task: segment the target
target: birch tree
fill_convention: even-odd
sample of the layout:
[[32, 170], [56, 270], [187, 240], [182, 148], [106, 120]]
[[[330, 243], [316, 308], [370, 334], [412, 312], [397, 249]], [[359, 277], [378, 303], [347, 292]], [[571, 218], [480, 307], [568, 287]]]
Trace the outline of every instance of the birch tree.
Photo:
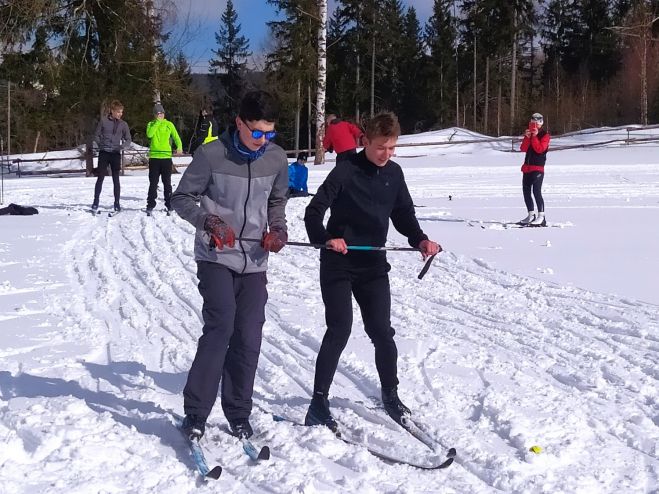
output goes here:
[[318, 28], [317, 46], [318, 54], [318, 60], [317, 64], [318, 74], [316, 100], [316, 150], [314, 164], [320, 164], [324, 163], [324, 150], [322, 141], [324, 136], [325, 128], [324, 122], [325, 116], [326, 79], [327, 71], [326, 47], [327, 33], [327, 0], [318, 0], [320, 22]]

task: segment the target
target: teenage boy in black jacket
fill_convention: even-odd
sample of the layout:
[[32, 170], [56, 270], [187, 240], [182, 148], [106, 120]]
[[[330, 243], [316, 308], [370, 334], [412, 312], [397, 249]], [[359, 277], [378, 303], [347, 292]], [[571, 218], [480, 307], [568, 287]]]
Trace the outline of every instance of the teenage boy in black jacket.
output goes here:
[[[390, 268], [384, 251], [348, 251], [347, 245], [385, 246], [390, 218], [397, 231], [407, 237], [410, 245], [419, 248], [424, 258], [441, 252], [441, 246], [428, 238], [420, 228], [402, 170], [398, 164], [389, 160], [394, 153], [400, 129], [397, 117], [391, 113], [381, 113], [367, 123], [363, 139], [364, 150], [337, 163], [305, 210], [305, 225], [311, 242], [325, 244], [320, 254], [320, 285], [324, 304], [327, 327], [317, 359], [313, 396], [305, 420], [306, 425], [325, 425], [336, 432], [338, 426], [330, 413], [328, 395], [340, 356], [348, 341], [352, 323], [352, 295], [360, 307], [365, 329], [375, 348], [375, 361], [381, 383], [383, 403], [388, 414], [397, 422], [410, 411], [400, 400], [397, 393], [397, 349], [390, 321], [391, 298], [388, 274]], [[322, 224], [327, 208], [332, 211], [326, 227]]]

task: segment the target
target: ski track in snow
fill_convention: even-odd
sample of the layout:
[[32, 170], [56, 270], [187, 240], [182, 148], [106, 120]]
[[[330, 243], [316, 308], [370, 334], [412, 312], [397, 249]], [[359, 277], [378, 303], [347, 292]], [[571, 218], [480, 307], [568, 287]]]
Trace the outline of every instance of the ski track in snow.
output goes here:
[[[42, 367], [1, 373], [0, 439], [14, 455], [0, 453], [6, 492], [380, 492], [652, 492], [658, 484], [659, 426], [656, 385], [659, 380], [659, 312], [656, 306], [570, 287], [560, 286], [494, 269], [484, 262], [448, 252], [441, 253], [422, 282], [415, 278], [422, 265], [417, 254], [391, 253], [392, 325], [398, 334], [400, 395], [437, 442], [459, 449], [455, 464], [447, 470], [432, 473], [384, 463], [360, 448], [339, 442], [326, 430], [272, 422], [271, 412], [302, 421], [312, 389], [315, 359], [324, 331], [324, 310], [318, 286], [318, 250], [290, 246], [270, 258], [267, 313], [261, 357], [255, 384], [254, 443], [270, 445], [272, 460], [253, 466], [229, 434], [218, 401], [211, 417], [205, 445], [209, 464], [222, 464], [224, 471], [217, 483], [205, 484], [197, 480], [186, 446], [173, 426], [168, 411], [182, 412], [182, 389], [201, 329], [201, 306], [192, 251], [193, 228], [175, 215], [147, 217], [139, 211], [137, 199], [123, 202], [129, 208], [116, 217], [92, 217], [70, 202], [71, 191], [64, 188], [50, 192], [60, 209], [47, 212], [72, 229], [74, 237], [62, 243], [61, 259], [66, 260], [70, 291], [48, 296], [46, 311], [58, 321], [53, 342], [78, 342], [87, 351], [76, 359], [44, 360]], [[337, 371], [330, 400], [337, 419], [364, 440], [383, 447], [395, 442], [401, 457], [431, 457], [432, 453], [405, 433], [377, 409], [378, 381], [371, 349], [355, 303], [353, 333]], [[307, 199], [293, 199], [287, 207], [290, 239], [306, 239], [302, 218]], [[143, 180], [123, 180], [124, 194], [139, 197], [145, 189]], [[432, 188], [419, 186], [415, 198], [437, 194]], [[544, 447], [541, 456], [528, 451], [533, 443]]]

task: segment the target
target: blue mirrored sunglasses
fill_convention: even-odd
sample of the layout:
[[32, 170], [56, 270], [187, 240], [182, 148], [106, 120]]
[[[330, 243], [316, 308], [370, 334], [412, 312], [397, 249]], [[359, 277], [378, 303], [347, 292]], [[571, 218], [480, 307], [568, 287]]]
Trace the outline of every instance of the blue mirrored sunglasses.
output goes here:
[[251, 130], [251, 134], [254, 139], [259, 139], [264, 136], [266, 140], [272, 140], [277, 134], [277, 132], [273, 130], [274, 131], [267, 131], [255, 130], [249, 129]]
[[273, 130], [271, 131], [266, 131], [251, 129], [244, 120], [241, 119], [245, 125], [251, 133], [251, 136], [255, 139], [260, 139], [264, 136], [266, 140], [272, 140], [277, 134], [277, 132]]

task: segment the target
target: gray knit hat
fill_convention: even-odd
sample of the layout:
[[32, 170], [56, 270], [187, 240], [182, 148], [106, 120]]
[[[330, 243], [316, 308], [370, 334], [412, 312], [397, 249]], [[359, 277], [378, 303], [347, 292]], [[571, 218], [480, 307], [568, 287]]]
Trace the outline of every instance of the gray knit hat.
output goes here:
[[161, 102], [156, 102], [154, 105], [153, 110], [153, 114], [156, 115], [159, 113], [163, 113], [164, 115], [165, 111], [163, 105], [162, 106]]

